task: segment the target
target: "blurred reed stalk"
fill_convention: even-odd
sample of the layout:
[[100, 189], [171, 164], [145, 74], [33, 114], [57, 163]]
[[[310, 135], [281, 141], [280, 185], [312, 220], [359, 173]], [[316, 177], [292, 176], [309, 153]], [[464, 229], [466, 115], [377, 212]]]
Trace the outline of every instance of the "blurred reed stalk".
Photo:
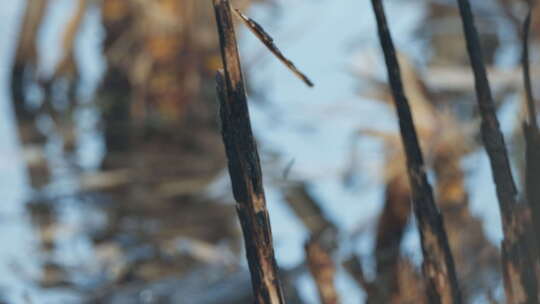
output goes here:
[[373, 297], [378, 300], [369, 303], [376, 303], [380, 298], [380, 303], [384, 302], [391, 303], [392, 299], [396, 299], [400, 297], [399, 271], [401, 271], [399, 266], [400, 262], [400, 247], [411, 213], [411, 199], [410, 192], [400, 178], [397, 177], [387, 182], [385, 192], [385, 203], [377, 225], [377, 234], [375, 248], [376, 269], [377, 275], [375, 280], [378, 291]]
[[304, 243], [306, 262], [318, 291], [319, 299], [322, 304], [338, 304], [340, 301], [335, 285], [336, 266], [332, 256], [337, 249], [338, 231], [335, 225], [324, 213], [315, 197], [311, 195], [308, 189], [308, 184], [304, 182], [288, 183], [285, 189], [285, 197], [291, 208], [297, 217], [298, 217], [312, 236]]
[[377, 22], [379, 38], [384, 55], [391, 89], [399, 120], [400, 132], [406, 155], [409, 180], [412, 192], [412, 200], [414, 212], [416, 217], [420, 234], [423, 254], [423, 271], [426, 282], [426, 291], [429, 303], [462, 303], [461, 292], [457, 280], [453, 258], [449, 246], [446, 232], [444, 228], [443, 219], [435, 203], [431, 186], [427, 180], [426, 171], [421, 150], [408, 101], [403, 88], [400, 69], [392, 39], [388, 27], [383, 5], [381, 0], [371, 0]]
[[[523, 24], [523, 48], [522, 61], [525, 96], [529, 120], [523, 123], [526, 147], [526, 154], [525, 159], [526, 163], [525, 174], [525, 184], [526, 197], [532, 212], [533, 225], [535, 232], [540, 232], [540, 187], [538, 187], [540, 180], [540, 133], [536, 117], [536, 109], [535, 102], [532, 90], [532, 81], [530, 71], [529, 40], [532, 18], [532, 12], [535, 6], [529, 0], [529, 10], [526, 18]], [[540, 235], [536, 235], [537, 244], [540, 244]]]
[[259, 304], [280, 304], [285, 303], [274, 254], [272, 235], [263, 186], [261, 168], [256, 143], [253, 137], [248, 110], [247, 100], [241, 68], [230, 5], [227, 0], [213, 0], [224, 68], [224, 73], [219, 71], [216, 78], [218, 95], [220, 102], [220, 111], [222, 134], [228, 161], [228, 166], [239, 218], [242, 227], [255, 300]]
[[322, 244], [317, 236], [315, 236], [308, 240], [305, 245], [306, 259], [311, 273], [317, 286], [320, 302], [323, 304], [336, 304], [340, 303], [338, 295], [334, 283], [336, 268], [329, 251]]
[[470, 61], [474, 74], [477, 97], [482, 120], [481, 133], [490, 161], [501, 213], [504, 238], [502, 242], [502, 263], [506, 295], [508, 303], [538, 303], [538, 287], [536, 272], [538, 268], [538, 259], [533, 255], [535, 245], [527, 235], [531, 225], [530, 216], [524, 206], [517, 201], [518, 195], [512, 174], [504, 138], [500, 128], [485, 67], [478, 33], [474, 23], [474, 17], [468, 0], [458, 0], [459, 7]]
[[34, 118], [32, 113], [25, 106], [26, 99], [25, 92], [29, 76], [27, 75], [34, 75], [37, 69], [38, 60], [37, 47], [37, 35], [44, 18], [45, 12], [49, 4], [49, 0], [34, 0], [27, 2], [23, 19], [12, 71], [11, 90], [16, 115], [19, 120], [29, 120]]
[[[55, 81], [59, 81], [62, 77], [71, 82], [75, 82], [79, 77], [79, 72], [75, 56], [75, 42], [84, 21], [84, 17], [90, 4], [90, 0], [78, 0], [77, 4], [77, 8], [64, 29], [61, 46], [62, 46], [61, 50], [62, 54], [59, 62], [55, 69], [53, 76], [46, 83], [50, 86]], [[70, 96], [75, 100], [75, 89], [70, 82]], [[52, 88], [48, 88], [49, 91]]]

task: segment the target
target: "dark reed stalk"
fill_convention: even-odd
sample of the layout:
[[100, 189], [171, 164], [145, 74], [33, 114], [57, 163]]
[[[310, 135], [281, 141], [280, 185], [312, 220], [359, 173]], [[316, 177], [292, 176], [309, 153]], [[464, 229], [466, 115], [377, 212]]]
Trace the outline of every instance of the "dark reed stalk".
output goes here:
[[218, 95], [220, 102], [220, 112], [222, 132], [228, 162], [228, 166], [238, 213], [244, 236], [247, 257], [250, 270], [255, 303], [260, 304], [285, 304], [274, 253], [271, 229], [262, 180], [262, 175], [256, 143], [252, 133], [245, 90], [240, 61], [230, 7], [228, 0], [213, 0], [221, 48], [224, 72], [219, 71], [216, 78]]
[[408, 176], [412, 192], [412, 200], [414, 212], [416, 217], [420, 234], [423, 254], [423, 271], [426, 282], [426, 290], [429, 303], [462, 303], [462, 298], [456, 275], [454, 263], [443, 222], [443, 219], [435, 203], [431, 187], [427, 179], [425, 167], [422, 154], [412, 116], [408, 101], [403, 88], [400, 69], [392, 39], [388, 27], [383, 5], [381, 0], [372, 0], [373, 9], [377, 22], [379, 39], [384, 55], [390, 84], [398, 116], [402, 141], [407, 159]]
[[532, 83], [530, 71], [530, 62], [529, 49], [530, 31], [532, 19], [532, 11], [534, 8], [533, 4], [531, 3], [525, 20], [523, 24], [523, 45], [522, 62], [524, 83], [529, 119], [528, 124], [533, 128], [538, 131], [538, 125], [536, 117], [536, 108], [534, 99], [532, 91]]
[[481, 131], [483, 141], [490, 159], [494, 180], [497, 187], [497, 193], [501, 209], [501, 214], [505, 225], [510, 222], [510, 217], [513, 212], [513, 207], [517, 202], [517, 191], [511, 171], [507, 152], [503, 136], [501, 131], [499, 125], [488, 79], [483, 59], [482, 51], [477, 31], [474, 22], [472, 11], [468, 0], [458, 0], [467, 46], [467, 48], [475, 79], [476, 92], [482, 119]]
[[468, 0], [458, 0], [459, 7], [470, 61], [474, 75], [476, 91], [482, 121], [481, 130], [482, 139], [486, 148], [490, 161], [502, 218], [504, 238], [502, 242], [502, 262], [506, 294], [508, 303], [538, 303], [536, 270], [537, 264], [531, 253], [531, 244], [527, 244], [527, 227], [530, 227], [530, 219], [518, 204], [517, 199], [518, 195], [512, 174], [504, 138], [499, 125], [484, 62], [478, 33], [474, 23], [474, 17]]
[[[535, 102], [532, 90], [532, 81], [530, 73], [529, 41], [533, 4], [529, 2], [529, 10], [523, 25], [523, 50], [522, 59], [523, 75], [526, 101], [528, 116], [528, 122], [523, 122], [523, 127], [525, 136], [526, 148], [525, 188], [527, 200], [532, 212], [533, 227], [536, 232], [540, 232], [540, 187], [538, 187], [540, 180], [540, 133], [536, 117], [536, 109]], [[537, 244], [540, 244], [540, 235], [536, 235]]]

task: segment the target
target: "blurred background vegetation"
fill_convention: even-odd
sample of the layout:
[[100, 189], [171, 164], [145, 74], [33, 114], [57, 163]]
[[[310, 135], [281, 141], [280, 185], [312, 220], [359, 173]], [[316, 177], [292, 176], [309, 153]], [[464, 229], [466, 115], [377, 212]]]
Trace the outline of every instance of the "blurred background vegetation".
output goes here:
[[[218, 127], [214, 74], [221, 64], [211, 0], [10, 0], [1, 13], [0, 125], [0, 197], [5, 197], [5, 210], [0, 210], [0, 234], [5, 239], [0, 254], [0, 295], [6, 303], [250, 303], [251, 289], [227, 173], [225, 155]], [[258, 139], [278, 260], [289, 303], [318, 303], [318, 297], [304, 252], [304, 243], [316, 237], [335, 265], [336, 293], [342, 303], [425, 303], [420, 274], [421, 251], [409, 204], [410, 196], [403, 155], [369, 1], [288, 0], [231, 1], [233, 5], [262, 23], [283, 50], [317, 85], [310, 90], [292, 76], [238, 23], [238, 29], [255, 133]], [[488, 162], [480, 142], [474, 87], [455, 0], [387, 0], [389, 20], [402, 63], [404, 81], [440, 209], [442, 210], [466, 303], [502, 303], [503, 291], [499, 264], [500, 220]], [[524, 147], [521, 123], [525, 115], [520, 67], [521, 25], [527, 13], [523, 0], [472, 1], [500, 117], [517, 177], [524, 179]], [[533, 12], [531, 53], [533, 79], [538, 79], [537, 43], [540, 37], [540, 9]]]

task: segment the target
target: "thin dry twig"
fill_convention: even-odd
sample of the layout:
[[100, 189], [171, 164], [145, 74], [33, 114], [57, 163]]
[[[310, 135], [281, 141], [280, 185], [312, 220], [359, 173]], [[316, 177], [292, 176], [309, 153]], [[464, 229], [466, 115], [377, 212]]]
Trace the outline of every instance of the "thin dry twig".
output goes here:
[[314, 86], [313, 82], [303, 73], [295, 66], [293, 62], [286, 58], [283, 54], [275, 44], [273, 38], [264, 30], [262, 26], [252, 19], [248, 17], [243, 14], [237, 9], [232, 9], [235, 13], [258, 39], [294, 74], [304, 82], [307, 86], [312, 87]]
[[390, 84], [398, 116], [402, 142], [404, 146], [407, 159], [408, 174], [412, 192], [412, 199], [414, 212], [417, 219], [421, 240], [423, 255], [423, 271], [426, 281], [426, 291], [430, 303], [462, 303], [461, 292], [457, 280], [453, 258], [450, 250], [442, 216], [435, 203], [431, 186], [427, 180], [426, 171], [409, 104], [403, 88], [400, 69], [392, 39], [388, 27], [383, 5], [381, 0], [372, 0], [373, 9], [377, 22], [379, 38], [384, 55]]
[[232, 17], [228, 0], [213, 0], [221, 48], [221, 52], [224, 66], [224, 72], [217, 72], [217, 89], [220, 102], [220, 113], [223, 139], [228, 160], [228, 166], [239, 218], [242, 227], [255, 300], [259, 304], [281, 304], [285, 303], [274, 254], [273, 243], [270, 223], [262, 181], [262, 175], [258, 153], [252, 131], [250, 122], [246, 95]]
[[315, 281], [319, 294], [320, 299], [322, 304], [337, 304], [340, 302], [334, 283], [336, 268], [331, 256], [323, 247], [316, 237], [312, 237], [305, 245], [306, 257], [310, 271]]
[[314, 279], [318, 290], [321, 303], [326, 304], [336, 304], [340, 302], [334, 283], [336, 268], [331, 256], [332, 252], [336, 250], [337, 228], [332, 221], [327, 218], [314, 197], [309, 193], [307, 184], [303, 182], [290, 184], [285, 190], [285, 198], [296, 215], [303, 223], [310, 233], [311, 237], [305, 244], [306, 262]]
[[476, 91], [480, 112], [482, 118], [481, 133], [490, 161], [502, 218], [504, 237], [502, 247], [502, 260], [506, 294], [509, 303], [538, 303], [537, 282], [535, 271], [537, 264], [531, 253], [532, 244], [528, 244], [527, 229], [530, 225], [530, 218], [526, 216], [527, 212], [523, 212], [517, 202], [518, 195], [512, 174], [505, 142], [499, 124], [484, 62], [478, 33], [474, 23], [474, 17], [468, 0], [458, 0], [459, 8], [469, 56], [475, 79]]
[[318, 236], [327, 234], [329, 232], [331, 240], [337, 238], [337, 228], [333, 222], [328, 219], [318, 203], [313, 196], [309, 193], [307, 184], [303, 182], [301, 183], [292, 183], [284, 190], [285, 198], [293, 212], [304, 225], [311, 235], [316, 235]]

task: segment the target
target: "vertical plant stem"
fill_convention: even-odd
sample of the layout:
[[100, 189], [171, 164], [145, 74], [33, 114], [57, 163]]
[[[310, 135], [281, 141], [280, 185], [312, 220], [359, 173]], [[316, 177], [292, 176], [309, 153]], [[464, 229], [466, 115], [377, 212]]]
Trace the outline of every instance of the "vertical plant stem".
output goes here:
[[526, 98], [529, 120], [528, 122], [531, 127], [537, 131], [538, 131], [538, 126], [536, 116], [536, 108], [532, 90], [530, 70], [529, 42], [530, 31], [532, 19], [532, 11], [534, 7], [533, 4], [529, 4], [529, 10], [523, 25], [523, 48], [522, 59], [523, 75]]
[[[540, 134], [537, 123], [535, 102], [532, 90], [532, 82], [530, 72], [529, 43], [529, 38], [532, 14], [534, 6], [530, 3], [529, 11], [523, 25], [523, 53], [522, 60], [525, 95], [529, 120], [523, 124], [526, 144], [526, 149], [525, 188], [527, 200], [531, 208], [533, 224], [535, 231], [540, 232], [540, 187], [537, 186], [540, 182]], [[540, 236], [536, 235], [537, 244], [540, 244]]]
[[501, 209], [504, 225], [509, 224], [513, 206], [517, 203], [517, 192], [512, 174], [504, 140], [498, 121], [484, 62], [480, 43], [469, 2], [468, 0], [458, 0], [466, 41], [468, 53], [474, 74], [476, 91], [480, 112], [482, 119], [481, 131], [483, 141], [490, 159], [494, 179], [497, 189], [497, 193]]
[[380, 42], [384, 55], [390, 84], [399, 120], [400, 132], [406, 155], [409, 180], [412, 192], [412, 200], [414, 212], [416, 217], [420, 234], [423, 254], [423, 272], [425, 277], [427, 294], [429, 303], [462, 303], [461, 294], [458, 284], [453, 259], [450, 250], [442, 216], [436, 206], [431, 187], [427, 179], [425, 166], [408, 101], [403, 88], [400, 69], [393, 43], [388, 27], [383, 5], [381, 0], [372, 0], [373, 9], [376, 17]]
[[535, 270], [538, 266], [531, 253], [531, 244], [527, 243], [526, 231], [530, 224], [530, 219], [523, 210], [519, 210], [517, 202], [517, 191], [512, 174], [503, 134], [501, 132], [483, 59], [481, 47], [477, 30], [474, 24], [474, 17], [468, 0], [458, 0], [459, 7], [470, 61], [475, 79], [475, 84], [480, 113], [482, 118], [481, 133], [490, 161], [501, 213], [504, 237], [502, 247], [502, 260], [506, 294], [508, 303], [538, 303], [537, 286], [537, 280]]
[[220, 101], [220, 113], [223, 139], [228, 160], [228, 166], [239, 218], [242, 227], [255, 300], [259, 304], [280, 304], [285, 303], [274, 255], [272, 236], [270, 224], [263, 187], [259, 157], [252, 131], [249, 115], [246, 95], [229, 2], [225, 0], [213, 0], [217, 23], [224, 67], [224, 73], [218, 71], [217, 78], [217, 88]]

